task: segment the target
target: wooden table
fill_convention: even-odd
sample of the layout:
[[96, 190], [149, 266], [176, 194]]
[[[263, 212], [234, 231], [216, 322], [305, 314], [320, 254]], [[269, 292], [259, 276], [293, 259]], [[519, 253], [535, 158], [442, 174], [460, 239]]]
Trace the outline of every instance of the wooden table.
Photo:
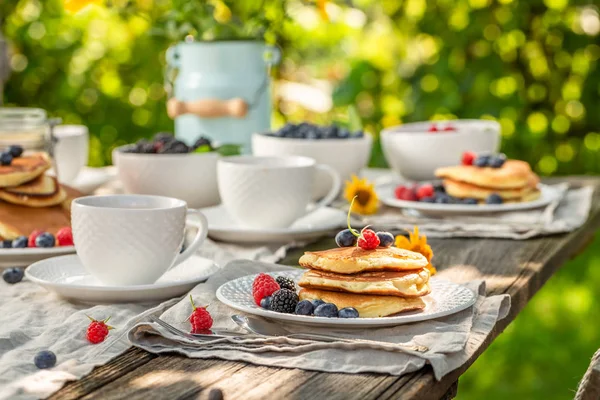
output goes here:
[[[411, 374], [399, 377], [375, 374], [330, 374], [293, 369], [273, 368], [213, 359], [206, 360], [190, 359], [177, 355], [157, 356], [138, 349], [131, 349], [105, 366], [99, 367], [86, 377], [67, 385], [51, 398], [63, 400], [81, 397], [88, 399], [209, 399], [262, 399], [282, 398], [307, 399], [384, 399], [395, 398], [428, 399], [451, 398], [456, 394], [458, 379], [476, 359], [521, 311], [532, 297], [562, 264], [582, 252], [600, 226], [600, 178], [568, 178], [571, 184], [593, 184], [596, 188], [590, 217], [584, 226], [572, 233], [521, 241], [489, 239], [456, 239], [430, 240], [435, 253], [434, 262], [439, 271], [439, 276], [459, 283], [475, 279], [486, 279], [488, 295], [508, 293], [512, 296], [512, 307], [508, 317], [498, 323], [487, 340], [464, 366], [436, 382], [429, 367]], [[282, 264], [297, 265], [298, 258], [305, 248], [290, 252]], [[307, 249], [322, 249], [334, 246], [333, 240], [327, 237]]]

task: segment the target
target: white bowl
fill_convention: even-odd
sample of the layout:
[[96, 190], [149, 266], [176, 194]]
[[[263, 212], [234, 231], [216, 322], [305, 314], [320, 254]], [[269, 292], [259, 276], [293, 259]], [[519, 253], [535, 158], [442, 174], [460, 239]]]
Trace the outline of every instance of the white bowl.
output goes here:
[[[434, 171], [440, 167], [456, 165], [461, 163], [462, 154], [466, 151], [495, 153], [499, 150], [500, 142], [500, 125], [496, 121], [484, 120], [467, 120], [438, 121], [410, 123], [385, 129], [381, 132], [382, 150], [388, 163], [401, 177], [415, 181], [435, 179]], [[449, 124], [455, 127], [457, 131], [427, 132], [432, 123], [442, 127]]]
[[122, 182], [126, 193], [137, 194], [148, 194], [172, 197], [186, 201], [189, 208], [202, 208], [216, 205], [220, 203], [216, 174], [216, 168], [219, 154], [215, 152], [205, 153], [173, 154], [149, 154], [127, 153], [121, 151], [122, 147], [114, 148], [112, 155], [113, 162], [117, 169], [119, 178]]
[[[279, 156], [286, 155], [303, 156], [313, 158], [317, 164], [324, 164], [330, 166], [339, 174], [342, 181], [349, 180], [352, 174], [358, 175], [361, 169], [366, 167], [371, 153], [372, 137], [367, 133], [361, 138], [335, 139], [313, 139], [280, 138], [261, 134], [252, 134], [252, 151], [255, 156]], [[331, 177], [325, 173], [318, 171], [316, 183], [313, 193], [313, 198], [321, 198], [327, 194], [332, 184]]]

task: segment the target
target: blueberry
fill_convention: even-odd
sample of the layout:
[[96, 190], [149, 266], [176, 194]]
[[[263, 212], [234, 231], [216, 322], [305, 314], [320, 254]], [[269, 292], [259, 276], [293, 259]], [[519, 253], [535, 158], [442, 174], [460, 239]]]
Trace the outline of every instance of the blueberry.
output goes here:
[[120, 151], [123, 153], [138, 153], [138, 149], [136, 145], [134, 144], [129, 144], [131, 145], [126, 145], [121, 148]]
[[501, 168], [504, 164], [506, 161], [506, 157], [507, 156], [502, 153], [492, 157], [491, 158], [489, 162], [489, 166], [493, 168]]
[[19, 145], [13, 145], [9, 147], [8, 151], [12, 156], [13, 158], [17, 158], [21, 156], [23, 152], [23, 147]]
[[319, 299], [314, 299], [316, 300], [311, 300], [311, 304], [312, 303], [314, 308], [316, 309], [319, 305], [324, 304], [326, 303], [324, 301]]
[[436, 197], [435, 199], [435, 203], [442, 204], [449, 204], [451, 201], [450, 196], [447, 195], [443, 193], [439, 193]]
[[336, 305], [331, 303], [324, 303], [315, 308], [314, 313], [315, 316], [332, 318], [338, 317], [338, 309]]
[[360, 138], [364, 137], [364, 132], [362, 131], [358, 131], [353, 134], [353, 137], [358, 138]]
[[24, 236], [20, 236], [18, 237], [12, 241], [12, 247], [15, 248], [24, 248], [28, 247], [28, 238]]
[[37, 237], [35, 241], [36, 247], [44, 248], [48, 248], [56, 246], [55, 245], [55, 237], [51, 234], [52, 233], [44, 232]]
[[462, 204], [469, 205], [476, 205], [478, 204], [478, 200], [473, 198], [467, 198], [462, 200]]
[[301, 300], [296, 306], [295, 310], [295, 314], [300, 315], [312, 315], [314, 311], [314, 305], [308, 300]]
[[172, 140], [162, 145], [159, 149], [157, 153], [164, 154], [184, 154], [190, 151], [189, 147], [183, 142], [178, 140]]
[[380, 241], [380, 246], [383, 247], [389, 247], [393, 245], [395, 239], [393, 235], [390, 233], [381, 231], [376, 233], [376, 234]]
[[12, 248], [12, 241], [10, 240], [4, 240], [0, 241], [0, 248], [6, 249], [8, 248]]
[[11, 164], [12, 163], [13, 157], [10, 153], [6, 152], [4, 152], [0, 154], [0, 165], [6, 166]]
[[341, 139], [346, 139], [350, 137], [350, 133], [348, 129], [342, 128], [338, 131], [337, 137]]
[[442, 183], [435, 183], [434, 185], [433, 183], [434, 192], [437, 193], [445, 193], [445, 188]]
[[339, 318], [356, 318], [360, 317], [358, 312], [355, 308], [351, 307], [347, 307], [340, 310], [339, 310], [338, 314]]
[[271, 300], [271, 296], [267, 296], [262, 299], [261, 298], [260, 305], [261, 307], [268, 310], [270, 309]]
[[503, 203], [503, 199], [497, 194], [496, 193], [492, 193], [485, 199], [486, 204], [501, 204]]
[[427, 203], [434, 203], [436, 199], [436, 197], [435, 196], [431, 196], [429, 197], [424, 197], [419, 200], [419, 201]]
[[483, 155], [479, 156], [474, 160], [473, 165], [479, 167], [484, 167], [489, 166], [490, 158], [490, 156], [488, 155]]
[[15, 284], [19, 282], [23, 279], [24, 273], [23, 269], [21, 268], [10, 268], [3, 271], [2, 276], [5, 282], [11, 284]]
[[351, 247], [357, 244], [357, 237], [349, 230], [351, 229], [346, 229], [337, 233], [335, 237], [336, 244], [340, 247]]
[[153, 144], [148, 141], [145, 139], [140, 139], [136, 144], [136, 151], [137, 153], [148, 154], [155, 153], [156, 151]]
[[323, 138], [327, 138], [329, 139], [333, 138], [337, 138], [338, 132], [338, 127], [334, 125], [329, 126], [321, 128]]
[[38, 352], [34, 358], [34, 363], [38, 369], [45, 369], [54, 367], [57, 361], [56, 355], [53, 352], [46, 350]]

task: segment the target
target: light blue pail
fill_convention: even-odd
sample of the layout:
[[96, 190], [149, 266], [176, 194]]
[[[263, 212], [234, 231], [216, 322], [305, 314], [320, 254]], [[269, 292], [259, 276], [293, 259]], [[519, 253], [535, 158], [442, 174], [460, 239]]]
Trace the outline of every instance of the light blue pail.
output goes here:
[[[173, 101], [185, 107], [173, 114], [169, 113], [175, 120], [175, 136], [190, 144], [200, 135], [207, 136], [217, 143], [233, 143], [242, 145], [244, 153], [250, 153], [250, 141], [252, 133], [270, 130], [271, 113], [270, 82], [269, 70], [271, 66], [279, 62], [281, 54], [278, 48], [254, 41], [226, 41], [224, 42], [200, 42], [180, 43], [169, 48], [166, 55], [167, 61], [167, 85], [171, 84], [172, 75], [177, 74], [173, 83], [172, 98], [169, 104]], [[191, 112], [192, 105], [210, 99], [230, 101], [236, 99], [247, 107], [247, 111], [237, 117], [229, 116], [234, 114], [219, 114], [219, 116], [206, 116], [206, 112]]]

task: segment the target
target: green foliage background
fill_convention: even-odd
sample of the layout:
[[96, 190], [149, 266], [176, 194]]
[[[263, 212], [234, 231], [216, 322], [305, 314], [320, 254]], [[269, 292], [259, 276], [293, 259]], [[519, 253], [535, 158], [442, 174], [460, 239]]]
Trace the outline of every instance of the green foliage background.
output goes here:
[[[62, 0], [10, 0], [0, 2], [3, 31], [13, 46], [12, 76], [4, 91], [9, 105], [41, 107], [68, 123], [85, 123], [92, 133], [90, 163], [93, 167], [108, 164], [112, 147], [173, 128], [165, 110], [166, 95], [163, 88], [164, 52], [175, 37], [232, 38], [263, 33], [267, 41], [276, 41], [283, 49], [284, 61], [274, 73], [276, 82], [290, 81], [319, 86], [326, 81], [333, 89], [333, 110], [319, 115], [281, 98], [275, 102], [274, 127], [288, 120], [326, 122], [345, 114], [348, 105], [355, 105], [368, 131], [376, 137], [383, 127], [410, 121], [450, 118], [495, 118], [503, 125], [503, 149], [510, 157], [528, 160], [542, 175], [600, 173], [600, 94], [598, 10], [589, 0], [423, 0], [285, 1], [254, 1], [112, 0], [109, 6], [93, 6], [73, 15], [64, 11]], [[600, 329], [596, 323], [600, 314], [600, 306], [593, 298], [598, 295], [600, 259], [597, 250], [570, 264], [543, 289], [521, 316], [461, 380], [458, 398], [570, 398], [595, 348], [600, 347]], [[380, 150], [375, 148], [370, 165], [385, 166]], [[198, 16], [194, 23], [185, 25], [188, 16]], [[263, 19], [269, 21], [269, 30], [263, 32]], [[231, 25], [241, 21], [242, 28]]]

